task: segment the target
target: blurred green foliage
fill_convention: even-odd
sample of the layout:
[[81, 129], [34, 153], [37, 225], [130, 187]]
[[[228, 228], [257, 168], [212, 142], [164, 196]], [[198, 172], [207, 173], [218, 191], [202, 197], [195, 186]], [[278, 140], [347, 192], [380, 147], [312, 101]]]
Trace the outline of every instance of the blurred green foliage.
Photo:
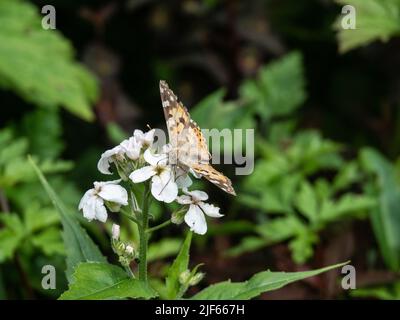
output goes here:
[[[400, 180], [398, 154], [398, 110], [396, 59], [385, 59], [384, 44], [372, 44], [376, 39], [386, 42], [400, 34], [400, 0], [336, 0], [337, 6], [321, 2], [266, 1], [268, 24], [253, 25], [248, 22], [259, 23], [260, 4], [241, 16], [236, 26], [242, 38], [229, 41], [209, 26], [220, 25], [220, 14], [226, 9], [220, 0], [201, 1], [198, 14], [193, 6], [189, 15], [196, 25], [206, 25], [202, 30], [191, 29], [187, 20], [172, 16], [173, 9], [162, 4], [162, 12], [150, 6], [148, 20], [132, 19], [133, 25], [120, 24], [128, 31], [123, 44], [116, 42], [119, 22], [109, 23], [114, 33], [106, 34], [107, 44], [120, 51], [124, 66], [120, 76], [134, 98], [156, 97], [142, 110], [156, 121], [161, 118], [156, 82], [161, 74], [167, 75], [167, 80], [186, 79], [181, 67], [193, 57], [181, 57], [188, 49], [182, 44], [190, 43], [197, 55], [199, 47], [205, 48], [204, 56], [215, 58], [212, 51], [215, 42], [240, 43], [240, 48], [227, 47], [223, 60], [260, 65], [256, 74], [235, 70], [234, 63], [216, 67], [204, 58], [204, 70], [195, 64], [186, 73], [205, 82], [210, 71], [226, 69], [236, 77], [226, 88], [216, 90], [189, 111], [202, 128], [256, 129], [256, 160], [253, 175], [234, 179], [239, 196], [224, 208], [225, 217], [222, 223], [211, 225], [208, 236], [223, 236], [235, 239], [223, 253], [240, 258], [244, 252], [263, 253], [276, 244], [287, 244], [295, 264], [312, 264], [316, 260], [315, 252], [324, 234], [337, 234], [346, 226], [362, 221], [371, 225], [380, 254], [378, 261], [368, 262], [367, 268], [385, 268], [394, 272], [400, 272]], [[125, 277], [124, 271], [107, 263], [94, 242], [102, 249], [110, 236], [89, 226], [90, 242], [76, 209], [81, 192], [75, 185], [88, 186], [84, 176], [94, 168], [99, 155], [98, 146], [106, 142], [118, 143], [127, 135], [114, 116], [104, 125], [105, 137], [99, 137], [99, 124], [87, 124], [62, 114], [60, 106], [81, 120], [95, 120], [92, 108], [100, 92], [99, 83], [82, 63], [77, 62], [71, 42], [57, 30], [42, 30], [39, 8], [28, 1], [2, 0], [0, 4], [0, 88], [24, 100], [27, 108], [17, 113], [13, 104], [2, 104], [3, 115], [0, 139], [0, 299], [11, 298], [58, 297], [72, 279], [90, 273], [94, 291], [85, 291], [87, 286], [71, 286], [63, 298], [89, 297], [93, 298], [151, 296], [155, 293], [148, 288], [142, 288]], [[168, 278], [167, 284], [157, 278], [152, 285], [164, 297], [177, 297], [181, 288], [174, 269], [188, 269], [188, 244], [183, 246], [176, 234], [166, 233], [166, 239], [152, 239], [148, 259], [160, 268], [158, 276]], [[258, 292], [251, 277], [248, 282], [221, 283], [200, 292], [196, 297], [209, 296], [215, 298], [227, 293], [232, 299], [237, 288]], [[395, 281], [385, 286], [357, 289], [350, 296], [399, 299], [399, 284]], [[44, 291], [41, 286], [41, 267], [49, 262], [59, 270], [68, 270], [67, 277], [57, 274], [57, 291]], [[344, 30], [341, 26], [343, 4], [356, 7], [356, 30]], [[28, 153], [50, 182], [41, 179], [59, 210], [55, 210], [36, 178], [35, 171], [26, 158]], [[101, 297], [95, 292], [120, 280], [134, 289], [122, 292], [114, 286]], [[192, 247], [198, 253], [212, 244], [206, 237], [193, 239]], [[332, 57], [333, 29], [336, 33], [339, 51], [345, 53], [353, 50], [352, 54]], [[152, 211], [155, 220], [160, 219], [164, 208], [153, 204]], [[335, 65], [329, 68], [325, 65], [327, 58], [315, 59], [324, 50]], [[148, 52], [145, 45], [156, 51], [156, 46], [145, 42], [151, 37], [163, 48], [156, 52]], [[122, 237], [137, 240], [137, 230], [130, 228]], [[271, 273], [262, 272], [254, 277], [264, 279], [268, 289]], [[66, 34], [82, 33], [87, 42], [85, 30], [81, 24]], [[368, 135], [360, 129], [359, 122], [377, 130]], [[140, 25], [155, 25], [156, 33], [152, 35]], [[289, 281], [288, 275], [272, 274], [274, 280]], [[349, 115], [350, 109], [355, 111], [350, 125], [341, 121]], [[152, 75], [145, 69], [144, 58], [156, 70]], [[311, 118], [316, 108], [324, 108], [322, 117]], [[180, 252], [172, 267], [164, 261]], [[253, 51], [263, 53], [262, 58], [251, 56]], [[318, 19], [315, 8], [325, 10]], [[200, 96], [212, 86], [198, 89]], [[177, 33], [180, 23], [189, 26]], [[157, 112], [147, 106], [154, 101]], [[94, 37], [97, 41], [101, 33], [97, 29]], [[212, 12], [217, 12], [218, 19], [212, 20]], [[367, 250], [375, 251], [374, 241]], [[106, 77], [106, 83], [112, 83], [112, 76]], [[276, 45], [281, 37], [285, 46]], [[271, 55], [281, 57], [270, 62]], [[222, 38], [212, 39], [213, 32]], [[246, 25], [252, 36], [246, 36]], [[123, 217], [119, 223], [128, 225]], [[64, 25], [76, 23], [64, 20]], [[61, 158], [73, 158], [74, 163]], [[394, 51], [386, 56], [397, 56]], [[337, 143], [336, 137], [345, 137]]]
[[366, 45], [375, 40], [388, 41], [391, 37], [400, 35], [400, 0], [334, 0], [343, 6], [350, 5], [354, 7], [355, 11], [356, 25], [356, 29], [344, 29], [341, 23], [344, 16], [339, 16], [335, 24], [335, 28], [338, 32], [339, 49], [343, 53], [363, 45]]
[[[313, 256], [313, 247], [318, 241], [318, 233], [332, 223], [358, 217], [366, 217], [370, 209], [376, 207], [376, 197], [352, 192], [355, 185], [363, 183], [366, 177], [357, 160], [350, 161], [341, 154], [344, 147], [332, 141], [322, 138], [317, 131], [307, 131], [295, 132], [296, 122], [290, 118], [306, 97], [301, 55], [295, 52], [262, 68], [255, 80], [248, 80], [243, 83], [237, 100], [227, 102], [228, 107], [220, 103], [211, 108], [207, 103], [215, 94], [195, 107], [193, 114], [200, 116], [200, 123], [206, 120], [199, 115], [204, 114], [210, 119], [221, 119], [220, 109], [235, 108], [245, 110], [250, 122], [256, 123], [256, 136], [257, 159], [253, 173], [242, 180], [240, 187], [238, 201], [244, 206], [256, 210], [259, 223], [252, 229], [256, 234], [244, 237], [238, 245], [228, 250], [228, 255], [237, 255], [283, 241], [288, 241], [295, 263], [304, 263]], [[238, 122], [224, 123], [230, 129], [238, 128]], [[256, 115], [261, 119], [257, 122]]]
[[387, 265], [394, 271], [398, 271], [400, 267], [400, 204], [400, 182], [398, 169], [380, 154], [374, 150], [366, 148], [362, 150], [361, 157], [364, 167], [377, 179], [372, 181], [365, 185], [366, 192], [378, 197], [379, 206], [371, 210], [370, 216], [372, 225], [381, 250], [382, 255]]
[[73, 49], [70, 43], [57, 31], [49, 32], [41, 27], [41, 18], [36, 7], [28, 2], [19, 0], [2, 0], [0, 4], [0, 23], [2, 27], [0, 31], [0, 87], [18, 92], [24, 99], [39, 106], [52, 109], [61, 106], [78, 116], [87, 120], [93, 120], [92, 105], [97, 96], [97, 87], [95, 79], [84, 67], [73, 60]]
[[[72, 162], [58, 159], [65, 146], [62, 135], [63, 131], [58, 107], [62, 106], [79, 117], [88, 120], [93, 120], [92, 104], [97, 95], [97, 85], [93, 76], [81, 65], [74, 61], [72, 45], [58, 32], [48, 32], [41, 28], [41, 18], [36, 7], [25, 1], [5, 1], [0, 1], [0, 23], [2, 27], [0, 31], [0, 88], [11, 90], [39, 108], [26, 113], [22, 118], [9, 123], [7, 127], [0, 130], [0, 194], [1, 198], [0, 221], [2, 227], [0, 231], [0, 268], [6, 270], [13, 264], [17, 267], [4, 280], [4, 286], [8, 288], [13, 287], [7, 294], [16, 297], [25, 297], [33, 298], [33, 287], [38, 293], [55, 297], [61, 293], [66, 280], [60, 273], [57, 290], [51, 291], [42, 290], [41, 281], [41, 268], [47, 262], [61, 269], [65, 268], [63, 259], [69, 246], [64, 246], [60, 230], [60, 218], [48, 198], [43, 193], [35, 176], [34, 170], [28, 161], [27, 155], [31, 154], [43, 172], [52, 175], [51, 181], [68, 207], [75, 207], [80, 196], [73, 182], [60, 174], [73, 169]], [[12, 284], [16, 271], [22, 279], [29, 279], [20, 287]]]
[[[65, 248], [61, 238], [60, 227], [60, 219], [48, 198], [44, 196], [36, 179], [35, 174], [27, 159], [28, 152], [35, 149], [35, 144], [31, 145], [28, 136], [18, 138], [16, 130], [5, 128], [0, 131], [0, 192], [1, 202], [0, 219], [2, 226], [0, 230], [0, 263], [17, 263], [20, 267], [20, 273], [29, 275], [32, 283], [40, 292], [44, 292], [40, 286], [41, 268], [39, 262], [44, 257], [49, 261], [60, 266], [64, 264], [57, 256], [61, 257], [65, 255]], [[60, 174], [72, 168], [72, 162], [52, 159], [54, 157], [43, 157], [35, 156], [43, 172], [54, 174], [52, 180], [57, 187], [60, 196], [64, 197], [69, 206], [75, 205], [78, 198], [78, 192], [72, 183], [62, 178]], [[52, 139], [51, 132], [42, 131], [35, 134], [44, 136], [48, 134], [48, 139]], [[52, 150], [52, 144], [46, 147], [51, 150], [48, 154], [54, 154], [57, 149]], [[59, 291], [50, 293], [57, 295]], [[38, 261], [37, 265], [34, 261]]]
[[[313, 256], [313, 247], [318, 241], [318, 232], [334, 222], [343, 222], [350, 218], [366, 217], [368, 210], [376, 207], [376, 199], [371, 196], [356, 193], [351, 190], [358, 183], [362, 182], [362, 175], [357, 162], [346, 162], [340, 157], [336, 145], [329, 141], [324, 141], [314, 132], [304, 132], [295, 137], [285, 149], [281, 149], [268, 145], [263, 146], [262, 157], [256, 164], [253, 174], [244, 180], [242, 187], [244, 194], [240, 200], [243, 204], [257, 210], [260, 214], [267, 213], [269, 217], [260, 217], [260, 223], [254, 228], [259, 238], [244, 238], [242, 244], [230, 250], [230, 254], [238, 254], [250, 249], [255, 245], [260, 246], [290, 240], [289, 246], [292, 251], [293, 260], [298, 263], [304, 263]], [[324, 176], [324, 171], [333, 176], [330, 180]]]

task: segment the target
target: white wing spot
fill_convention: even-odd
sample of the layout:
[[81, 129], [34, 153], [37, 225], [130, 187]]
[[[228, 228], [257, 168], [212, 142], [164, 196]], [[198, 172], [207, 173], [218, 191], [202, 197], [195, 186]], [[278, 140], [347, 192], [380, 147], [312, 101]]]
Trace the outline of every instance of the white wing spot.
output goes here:
[[171, 106], [170, 105], [169, 101], [167, 100], [162, 102], [164, 108], [167, 107]]

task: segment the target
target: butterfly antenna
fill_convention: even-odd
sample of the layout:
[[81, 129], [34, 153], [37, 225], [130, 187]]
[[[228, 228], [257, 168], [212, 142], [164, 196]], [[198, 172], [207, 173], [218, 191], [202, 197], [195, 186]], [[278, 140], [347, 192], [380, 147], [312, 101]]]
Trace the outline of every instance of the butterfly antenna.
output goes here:
[[169, 179], [165, 184], [161, 190], [159, 194], [160, 196], [161, 194], [164, 190], [166, 187], [170, 182], [172, 178], [172, 176], [171, 174]]

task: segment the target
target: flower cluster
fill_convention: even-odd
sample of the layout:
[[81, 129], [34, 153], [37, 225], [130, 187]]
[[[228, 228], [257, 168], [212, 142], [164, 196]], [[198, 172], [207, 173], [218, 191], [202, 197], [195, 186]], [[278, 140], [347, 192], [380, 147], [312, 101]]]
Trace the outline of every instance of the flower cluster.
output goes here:
[[[188, 191], [192, 181], [188, 174], [178, 167], [169, 164], [168, 145], [162, 147], [160, 153], [155, 153], [152, 148], [155, 134], [154, 129], [144, 133], [140, 130], [135, 130], [132, 137], [123, 141], [117, 146], [104, 152], [101, 156], [97, 166], [100, 172], [109, 175], [113, 173], [110, 169], [114, 166], [121, 179], [107, 182], [95, 182], [94, 187], [86, 192], [80, 202], [79, 209], [83, 211], [83, 216], [89, 220], [98, 220], [104, 223], [107, 219], [107, 208], [113, 212], [119, 211], [122, 206], [127, 206], [129, 198], [133, 193], [128, 194], [125, 188], [120, 185], [121, 180], [138, 184], [149, 180], [151, 194], [156, 200], [168, 203], [175, 201], [183, 207], [178, 211], [184, 213], [183, 219], [193, 232], [200, 234], [205, 234], [207, 230], [205, 215], [216, 218], [223, 216], [219, 213], [219, 208], [207, 203], [208, 196], [205, 192], [197, 190]], [[179, 219], [171, 219], [175, 223], [180, 222]], [[179, 190], [182, 190], [183, 194], [179, 196]]]
[[119, 257], [119, 262], [124, 266], [129, 266], [130, 262], [136, 258], [137, 258], [137, 252], [135, 249], [133, 244], [127, 243], [124, 242], [120, 240], [120, 226], [116, 224], [113, 224], [112, 229], [112, 240], [111, 242], [113, 250]]

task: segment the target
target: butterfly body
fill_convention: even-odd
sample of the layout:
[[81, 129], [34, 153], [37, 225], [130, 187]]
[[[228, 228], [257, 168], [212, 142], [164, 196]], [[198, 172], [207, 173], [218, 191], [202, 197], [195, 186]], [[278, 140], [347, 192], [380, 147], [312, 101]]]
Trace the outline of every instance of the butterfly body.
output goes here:
[[211, 166], [210, 162], [211, 158], [206, 141], [198, 125], [192, 120], [188, 111], [178, 99], [171, 89], [170, 89], [165, 81], [160, 81], [160, 93], [170, 141], [169, 160], [170, 164], [178, 167], [186, 172], [191, 171], [198, 175], [204, 176], [208, 180], [229, 194], [236, 195], [229, 178], [228, 178]]

